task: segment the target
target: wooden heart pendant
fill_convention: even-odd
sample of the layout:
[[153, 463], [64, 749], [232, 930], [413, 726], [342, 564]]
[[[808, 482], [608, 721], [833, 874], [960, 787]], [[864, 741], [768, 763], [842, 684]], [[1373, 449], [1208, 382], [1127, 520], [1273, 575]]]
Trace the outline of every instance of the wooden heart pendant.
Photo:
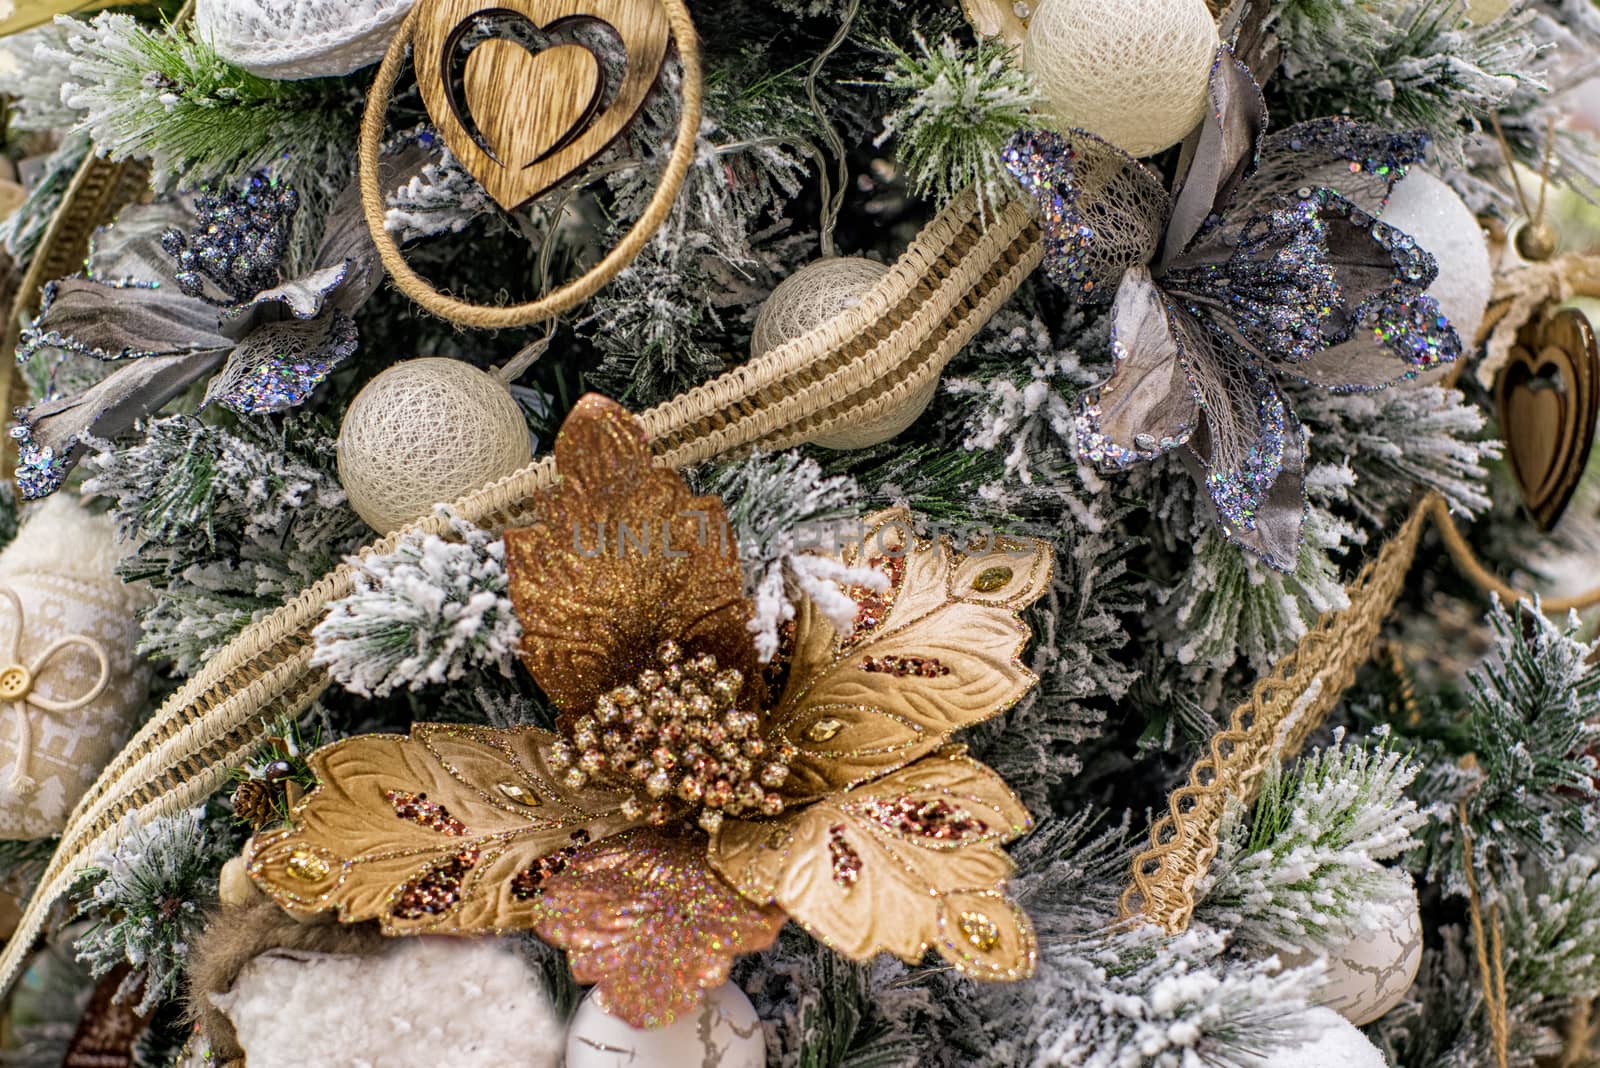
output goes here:
[[[593, 161], [633, 120], [663, 68], [670, 34], [666, 15], [657, 0], [422, 0], [416, 18], [415, 69], [425, 106], [453, 154], [502, 208], [514, 211]], [[601, 54], [574, 33], [586, 27], [616, 39], [625, 53], [624, 70], [612, 72]], [[480, 37], [485, 27], [515, 30], [515, 36]]]
[[1580, 310], [1568, 309], [1552, 312], [1547, 309], [1523, 327], [1497, 385], [1497, 409], [1512, 468], [1529, 511], [1542, 531], [1550, 531], [1559, 520], [1571, 498], [1588, 463], [1600, 410], [1600, 353], [1592, 326]]

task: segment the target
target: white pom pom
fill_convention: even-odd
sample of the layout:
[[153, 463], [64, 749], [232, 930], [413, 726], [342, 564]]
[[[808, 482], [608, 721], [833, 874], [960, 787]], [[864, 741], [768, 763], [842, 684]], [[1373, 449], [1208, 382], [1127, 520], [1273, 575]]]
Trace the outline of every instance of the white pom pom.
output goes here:
[[356, 397], [343, 419], [337, 448], [339, 477], [355, 511], [375, 530], [385, 534], [429, 513], [434, 504], [451, 503], [521, 469], [531, 461], [531, 442], [521, 410], [507, 388], [493, 377], [457, 359], [425, 358], [402, 362], [376, 376]]
[[1087, 130], [1137, 156], [1151, 155], [1182, 141], [1202, 119], [1208, 106], [1210, 73], [1220, 44], [1219, 32], [1204, 0], [1039, 0], [1031, 16], [1024, 44], [1023, 63], [1049, 101], [1052, 114], [1065, 126]]
[[415, 0], [198, 0], [194, 16], [198, 38], [209, 41], [223, 58], [257, 75], [280, 80], [345, 75], [379, 60]]
[[730, 983], [709, 992], [699, 1011], [684, 1016], [668, 1027], [652, 1030], [636, 1029], [603, 1010], [592, 992], [581, 1003], [570, 1025], [566, 1049], [566, 1068], [678, 1068], [715, 1063], [720, 1068], [764, 1068], [767, 1062], [764, 1032], [756, 1012], [743, 991]]
[[1355, 1026], [1328, 1009], [1317, 1009], [1312, 1012], [1321, 1031], [1315, 1039], [1295, 1047], [1273, 1051], [1262, 1063], [1262, 1068], [1388, 1068], [1383, 1055]]
[[1413, 168], [1395, 188], [1381, 219], [1414, 238], [1420, 246], [1434, 256], [1439, 268], [1439, 277], [1429, 291], [1460, 336], [1464, 346], [1470, 348], [1478, 335], [1492, 291], [1493, 278], [1488, 247], [1482, 228], [1473, 213], [1445, 182], [1420, 168]]

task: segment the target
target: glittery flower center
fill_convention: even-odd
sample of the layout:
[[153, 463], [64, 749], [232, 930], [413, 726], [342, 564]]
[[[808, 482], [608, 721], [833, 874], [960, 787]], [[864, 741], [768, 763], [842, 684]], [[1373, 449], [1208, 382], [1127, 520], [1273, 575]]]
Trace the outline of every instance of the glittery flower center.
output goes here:
[[710, 834], [720, 828], [723, 816], [779, 815], [784, 809], [783, 799], [774, 791], [788, 780], [792, 747], [761, 737], [761, 717], [738, 706], [745, 679], [737, 669], [721, 669], [711, 654], [687, 656], [676, 642], [667, 641], [657, 649], [658, 668], [641, 672], [635, 684], [616, 688], [600, 698], [593, 713], [576, 719], [567, 738], [552, 748], [551, 762], [572, 789], [581, 789], [593, 779], [632, 792], [621, 808], [625, 816], [661, 826], [680, 818], [693, 818]]

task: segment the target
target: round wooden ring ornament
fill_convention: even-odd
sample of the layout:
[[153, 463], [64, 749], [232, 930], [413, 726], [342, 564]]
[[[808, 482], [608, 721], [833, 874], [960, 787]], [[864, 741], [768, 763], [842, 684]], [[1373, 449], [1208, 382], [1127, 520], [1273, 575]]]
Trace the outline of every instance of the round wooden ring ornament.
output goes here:
[[[589, 299], [634, 259], [667, 218], [691, 164], [700, 121], [703, 84], [697, 36], [685, 0], [420, 0], [389, 46], [370, 91], [359, 140], [362, 205], [380, 260], [395, 283], [413, 301], [435, 315], [471, 329], [505, 329], [546, 321]], [[682, 70], [682, 96], [676, 140], [660, 182], [643, 214], [617, 245], [587, 273], [532, 302], [508, 306], [481, 306], [442, 294], [411, 268], [385, 226], [386, 204], [379, 183], [379, 162], [386, 110], [410, 46], [416, 42], [418, 76], [430, 115], [459, 159], [504, 209], [518, 208], [594, 159], [626, 126], [643, 103], [664, 61], [668, 37], [676, 43]], [[541, 34], [573, 19], [599, 20], [618, 36], [628, 50], [627, 70], [610, 106], [600, 107], [604, 79], [592, 52], [572, 44], [556, 44], [536, 54], [511, 41], [495, 39], [480, 44], [466, 56], [463, 92], [454, 90], [449, 75], [467, 26], [480, 14], [517, 19]], [[511, 110], [468, 116], [461, 113], [502, 77], [521, 87], [540, 121], [532, 124]], [[527, 162], [511, 166], [500, 156]]]

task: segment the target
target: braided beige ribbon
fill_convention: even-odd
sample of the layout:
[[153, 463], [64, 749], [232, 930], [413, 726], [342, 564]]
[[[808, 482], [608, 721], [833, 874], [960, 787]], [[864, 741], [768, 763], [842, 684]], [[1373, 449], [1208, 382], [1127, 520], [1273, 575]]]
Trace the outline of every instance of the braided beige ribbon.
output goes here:
[[[20, 596], [10, 586], [0, 586], [0, 597], [10, 604], [16, 615], [17, 624], [6, 652], [5, 666], [0, 668], [0, 699], [10, 703], [17, 729], [16, 753], [9, 782], [10, 789], [21, 797], [31, 796], [37, 789], [37, 783], [25, 773], [33, 751], [32, 710], [42, 714], [60, 715], [84, 709], [104, 692], [111, 678], [108, 654], [102, 643], [86, 635], [65, 635], [56, 639], [27, 665], [22, 662], [21, 643], [26, 623], [26, 614]], [[86, 651], [98, 661], [99, 674], [94, 684], [81, 696], [66, 700], [59, 700], [41, 695], [35, 687], [42, 672], [57, 654], [75, 647]]]

